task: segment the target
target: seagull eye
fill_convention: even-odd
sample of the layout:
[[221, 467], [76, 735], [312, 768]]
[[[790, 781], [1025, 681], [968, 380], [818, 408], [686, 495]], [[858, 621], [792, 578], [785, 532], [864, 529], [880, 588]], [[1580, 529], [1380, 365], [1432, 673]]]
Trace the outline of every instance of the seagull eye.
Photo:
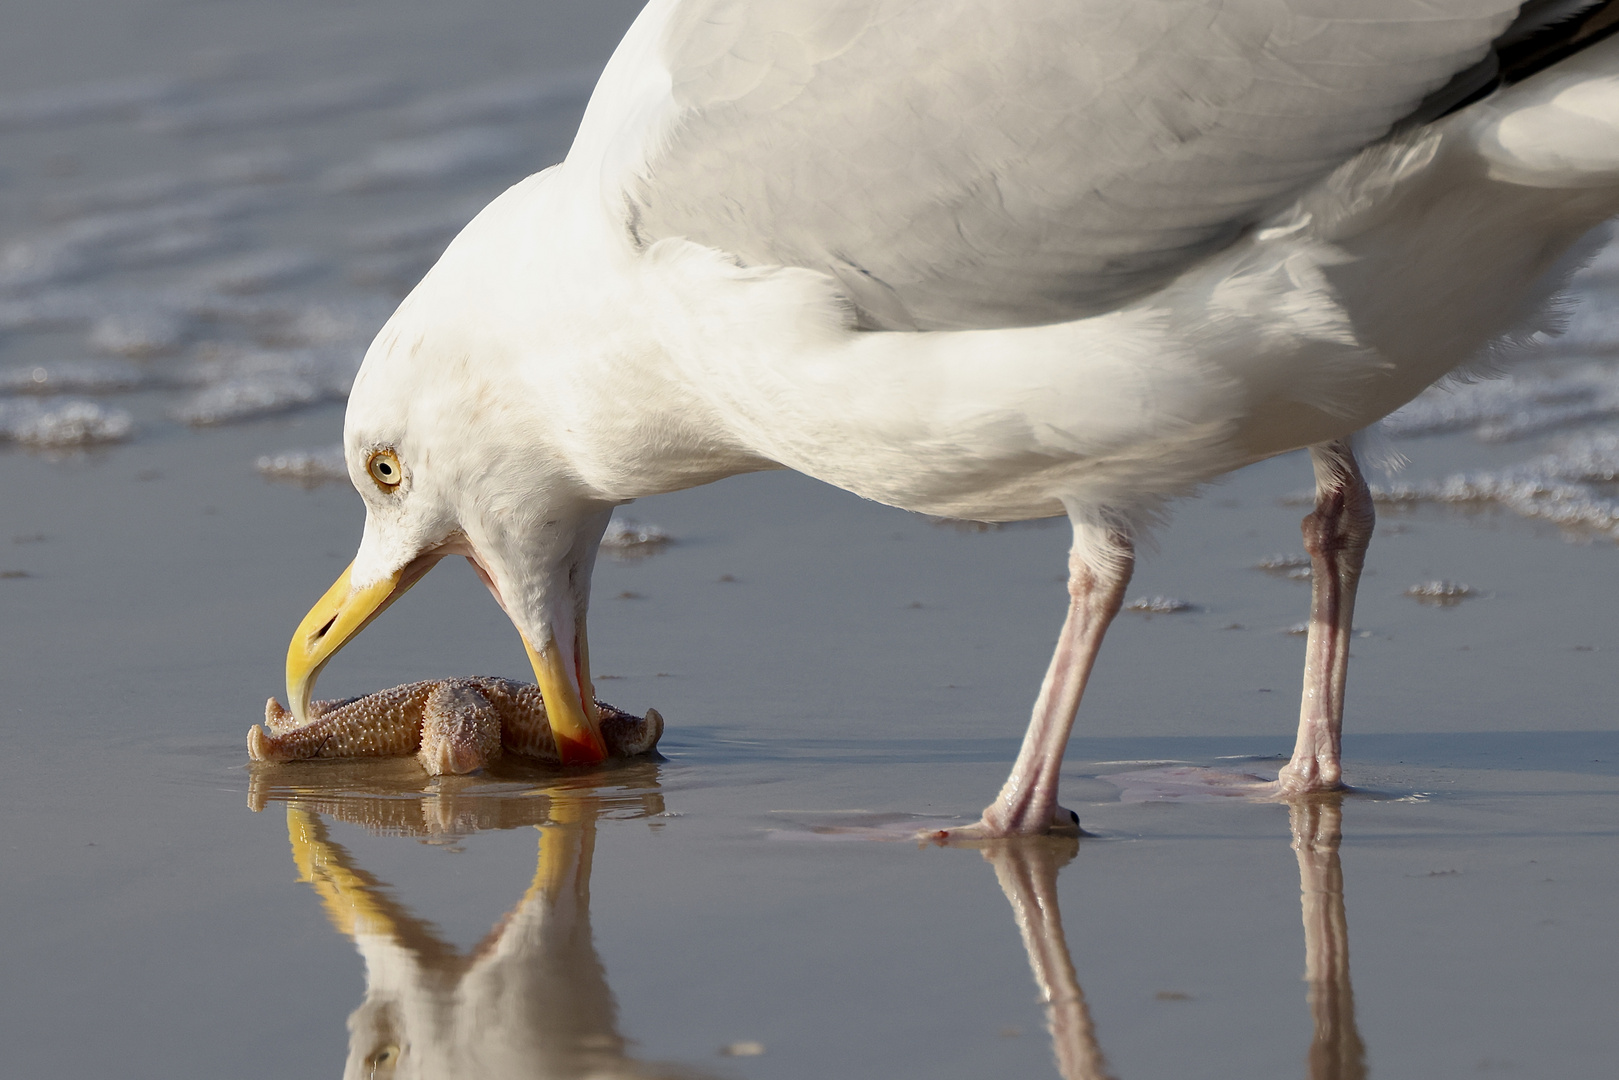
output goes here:
[[373, 452], [368, 462], [367, 469], [372, 478], [385, 489], [397, 488], [403, 477], [403, 471], [397, 455], [390, 448]]

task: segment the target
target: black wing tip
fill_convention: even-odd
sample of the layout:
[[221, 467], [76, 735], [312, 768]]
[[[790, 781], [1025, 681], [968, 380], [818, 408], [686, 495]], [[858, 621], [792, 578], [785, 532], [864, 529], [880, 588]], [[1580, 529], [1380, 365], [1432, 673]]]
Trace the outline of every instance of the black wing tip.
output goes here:
[[1459, 111], [1501, 89], [1534, 76], [1619, 31], [1619, 0], [1529, 0], [1520, 10], [1517, 18], [1492, 44], [1490, 53], [1477, 63], [1456, 74], [1449, 82], [1426, 98], [1399, 126], [1400, 130], [1420, 126]]
[[1521, 9], [1519, 17], [1496, 42], [1494, 51], [1499, 60], [1502, 85], [1510, 85], [1530, 77], [1605, 39], [1619, 30], [1619, 0], [1599, 0], [1583, 3], [1566, 0], [1531, 0]]

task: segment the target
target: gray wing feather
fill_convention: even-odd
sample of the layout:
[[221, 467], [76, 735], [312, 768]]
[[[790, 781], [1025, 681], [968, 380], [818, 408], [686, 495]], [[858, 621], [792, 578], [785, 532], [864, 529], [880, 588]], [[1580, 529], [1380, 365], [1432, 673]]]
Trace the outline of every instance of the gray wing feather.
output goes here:
[[794, 265], [830, 272], [842, 282], [869, 327], [930, 329], [1024, 325], [1092, 315], [1156, 288], [1386, 131], [1458, 72], [1480, 61], [1518, 11], [1514, 0], [682, 0], [664, 27], [661, 49], [671, 77], [673, 112], [651, 151], [622, 182], [623, 197], [641, 241], [680, 236], [730, 252], [749, 263]]

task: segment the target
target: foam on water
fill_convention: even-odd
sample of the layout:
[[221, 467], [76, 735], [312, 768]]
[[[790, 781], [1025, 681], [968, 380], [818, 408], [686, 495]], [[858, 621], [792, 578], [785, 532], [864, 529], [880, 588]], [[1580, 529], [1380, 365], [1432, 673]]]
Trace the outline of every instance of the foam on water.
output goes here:
[[1422, 603], [1438, 606], [1453, 606], [1463, 600], [1477, 595], [1477, 591], [1466, 584], [1444, 580], [1436, 580], [1409, 586], [1403, 594]]
[[328, 399], [328, 395], [316, 384], [289, 374], [269, 373], [246, 379], [228, 380], [195, 393], [173, 411], [177, 418], [193, 426], [208, 426], [271, 415]]
[[130, 437], [134, 429], [133, 419], [126, 410], [103, 407], [93, 402], [71, 399], [46, 402], [25, 399], [8, 401], [0, 399], [0, 442], [11, 441], [36, 448], [51, 449], [78, 448], [124, 441]]
[[[1559, 302], [1561, 329], [1533, 334], [1523, 345], [1503, 352], [1512, 363], [1494, 378], [1440, 382], [1385, 419], [1378, 427], [1380, 434], [1399, 439], [1464, 431], [1487, 443], [1509, 443], [1549, 433], [1565, 433], [1619, 417], [1619, 244], [1610, 240], [1573, 279], [1566, 296]], [[1601, 227], [1612, 234], [1613, 223]]]
[[[208, 427], [344, 399], [369, 339], [459, 228], [497, 192], [566, 151], [562, 138], [583, 106], [595, 73], [571, 68], [432, 86], [433, 72], [369, 74], [310, 81], [241, 59], [198, 66], [204, 73], [71, 85], [0, 97], [0, 149], [11, 167], [47, 175], [51, 155], [72, 163], [70, 182], [53, 181], [7, 203], [0, 224], [0, 401], [7, 403], [5, 441], [33, 445], [125, 439], [135, 432], [122, 413], [9, 402], [71, 392], [98, 394], [144, 390], [169, 396], [162, 411], [176, 423]], [[93, 123], [113, 137], [162, 148], [161, 170], [131, 170], [122, 159], [84, 168], [85, 126]]]
[[632, 519], [615, 518], [608, 525], [600, 544], [602, 550], [619, 557], [638, 557], [654, 553], [661, 550], [673, 541], [671, 536], [659, 526], [639, 523]]
[[1194, 604], [1182, 599], [1163, 596], [1152, 596], [1148, 597], [1140, 597], [1126, 604], [1125, 610], [1148, 615], [1180, 613], [1198, 610]]
[[289, 450], [259, 457], [255, 463], [256, 471], [268, 480], [298, 484], [307, 488], [349, 479], [342, 448], [338, 445], [314, 450]]
[[1619, 502], [1608, 489], [1619, 480], [1619, 428], [1608, 428], [1562, 440], [1554, 451], [1502, 470], [1456, 474], [1434, 482], [1373, 485], [1373, 496], [1381, 505], [1409, 506], [1427, 503], [1460, 506], [1498, 505], [1528, 518], [1549, 521], [1584, 535], [1600, 535], [1619, 542]]
[[1619, 366], [1611, 362], [1590, 362], [1559, 371], [1539, 371], [1532, 365], [1509, 372], [1497, 379], [1473, 383], [1441, 385], [1427, 391], [1382, 422], [1382, 430], [1391, 437], [1404, 438], [1455, 431], [1470, 431], [1486, 442], [1506, 442], [1574, 425], [1619, 417]]
[[202, 427], [265, 416], [324, 401], [345, 400], [358, 368], [358, 354], [353, 347], [275, 350], [222, 350], [189, 370], [188, 379], [201, 386], [175, 407], [174, 416], [186, 424]]
[[0, 246], [0, 295], [27, 293], [44, 288], [100, 277], [119, 270], [148, 269], [157, 264], [180, 262], [241, 245], [243, 239], [225, 228], [233, 219], [238, 219], [253, 205], [246, 194], [219, 193], [135, 209], [112, 211], [72, 219], [54, 227]]
[[1291, 580], [1306, 581], [1311, 577], [1311, 560], [1307, 555], [1293, 554], [1272, 554], [1261, 559], [1254, 565], [1254, 569]]
[[89, 345], [102, 352], [134, 358], [158, 356], [176, 352], [190, 335], [194, 323], [187, 313], [158, 304], [150, 304], [123, 311], [109, 311], [96, 317], [92, 323], [89, 336]]

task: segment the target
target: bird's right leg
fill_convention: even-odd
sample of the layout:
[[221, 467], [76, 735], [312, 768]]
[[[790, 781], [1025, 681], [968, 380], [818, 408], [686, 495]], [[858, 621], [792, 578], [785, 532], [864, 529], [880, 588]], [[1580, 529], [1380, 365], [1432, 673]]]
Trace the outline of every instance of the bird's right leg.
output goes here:
[[1345, 685], [1356, 593], [1375, 519], [1371, 494], [1347, 439], [1311, 448], [1316, 480], [1316, 507], [1302, 522], [1303, 541], [1311, 559], [1312, 606], [1309, 621], [1299, 729], [1293, 758], [1280, 772], [1278, 783], [1282, 795], [1336, 790], [1341, 787], [1341, 735]]
[[1124, 531], [1074, 520], [1075, 540], [1070, 553], [1068, 585], [1070, 600], [1065, 622], [1016, 762], [1000, 794], [974, 826], [950, 831], [944, 838], [992, 838], [1047, 833], [1054, 825], [1073, 826], [1078, 819], [1057, 805], [1058, 775], [1074, 717], [1105, 633], [1121, 607], [1134, 565], [1133, 542]]

